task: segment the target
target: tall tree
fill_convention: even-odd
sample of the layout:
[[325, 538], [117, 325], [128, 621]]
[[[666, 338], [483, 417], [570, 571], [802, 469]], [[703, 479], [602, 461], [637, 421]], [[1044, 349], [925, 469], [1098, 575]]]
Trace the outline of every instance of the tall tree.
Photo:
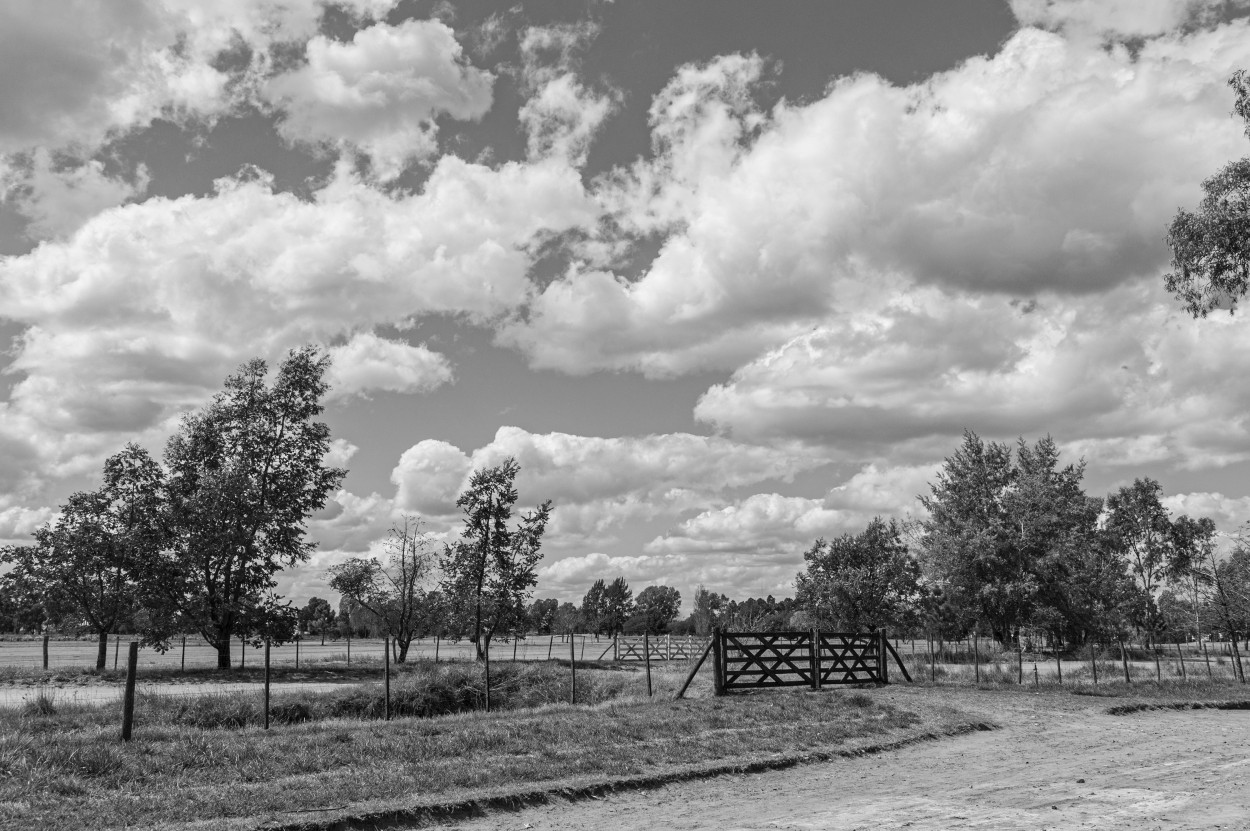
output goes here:
[[553, 618], [559, 606], [558, 600], [554, 598], [541, 598], [534, 600], [527, 611], [527, 618], [528, 624], [537, 634], [548, 634], [552, 633]]
[[876, 517], [858, 534], [847, 533], [830, 542], [820, 539], [803, 555], [807, 568], [796, 577], [796, 599], [814, 625], [860, 632], [907, 623], [917, 614], [921, 593], [919, 583], [920, 569], [901, 537], [897, 522]]
[[702, 636], [710, 633], [714, 627], [719, 626], [723, 621], [727, 613], [730, 601], [726, 595], [715, 593], [707, 589], [704, 585], [700, 584], [695, 591], [691, 619], [695, 634]]
[[610, 637], [614, 636], [622, 630], [625, 622], [633, 615], [634, 609], [633, 595], [627, 583], [623, 577], [617, 577], [605, 589], [603, 595], [604, 603], [602, 616], [599, 621], [606, 635]]
[[[1167, 241], [1173, 253], [1171, 271], [1165, 275], [1165, 285], [1195, 317], [1204, 317], [1216, 308], [1228, 308], [1231, 312], [1250, 287], [1250, 157], [1229, 163], [1223, 170], [1201, 183], [1205, 194], [1197, 213], [1179, 209], [1168, 230]], [[1250, 74], [1240, 69], [1229, 78], [1229, 85], [1234, 89], [1236, 100], [1234, 112], [1246, 122], [1246, 134], [1250, 138]]]
[[523, 515], [514, 529], [509, 524], [518, 495], [514, 482], [521, 466], [510, 456], [498, 466], [475, 471], [466, 490], [456, 501], [464, 514], [464, 527], [459, 539], [445, 547], [441, 563], [444, 574], [443, 591], [456, 603], [462, 617], [467, 618], [478, 658], [482, 659], [495, 632], [515, 629], [524, 618], [526, 605], [537, 580], [536, 569], [541, 556], [541, 542], [552, 508], [550, 499]]
[[43, 596], [45, 605], [85, 623], [98, 640], [96, 669], [105, 668], [108, 635], [135, 613], [148, 563], [163, 542], [163, 472], [141, 447], [131, 444], [105, 461], [103, 483], [98, 490], [73, 493], [62, 507], [57, 521], [36, 531], [36, 545], [6, 549], [0, 558], [13, 563], [17, 581]]
[[352, 558], [329, 568], [330, 588], [351, 599], [377, 617], [385, 634], [392, 639], [396, 663], [405, 663], [410, 645], [424, 623], [427, 613], [424, 596], [426, 585], [437, 561], [427, 534], [421, 530], [419, 518], [404, 517], [402, 527], [393, 527], [385, 544], [388, 555], [385, 564], [376, 558]]
[[670, 624], [677, 619], [680, 610], [681, 598], [679, 591], [673, 587], [662, 585], [655, 585], [644, 588], [637, 596], [635, 606], [637, 615], [643, 618], [645, 631], [651, 634], [660, 634], [666, 632]]
[[1126, 559], [1138, 592], [1139, 601], [1135, 614], [1135, 623], [1153, 636], [1163, 622], [1158, 610], [1158, 597], [1168, 581], [1181, 581], [1189, 576], [1203, 539], [1214, 536], [1214, 525], [1210, 523], [1209, 530], [1193, 527], [1188, 517], [1174, 523], [1160, 499], [1162, 489], [1158, 482], [1147, 477], [1138, 479], [1106, 498], [1106, 530], [1114, 546]]
[[280, 569], [306, 561], [316, 546], [305, 538], [307, 516], [322, 507], [347, 472], [324, 464], [330, 445], [330, 429], [316, 418], [322, 413], [329, 359], [310, 346], [289, 352], [270, 384], [268, 363], [256, 358], [225, 380], [224, 389], [209, 405], [186, 417], [166, 448], [172, 546], [154, 567], [159, 572], [146, 639], [161, 647], [177, 627], [188, 626], [198, 630], [217, 651], [219, 669], [231, 667], [231, 642], [233, 637], [270, 638], [279, 642], [294, 635], [295, 613], [273, 593]]
[[606, 614], [606, 585], [604, 579], [596, 579], [583, 598], [580, 610], [580, 621], [593, 632], [598, 634], [603, 628], [603, 620]]

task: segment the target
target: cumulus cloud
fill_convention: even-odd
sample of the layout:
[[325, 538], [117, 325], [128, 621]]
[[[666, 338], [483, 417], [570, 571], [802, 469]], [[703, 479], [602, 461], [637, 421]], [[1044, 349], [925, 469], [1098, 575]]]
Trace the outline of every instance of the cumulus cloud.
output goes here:
[[410, 20], [395, 26], [380, 23], [357, 32], [349, 43], [339, 43], [321, 35], [306, 43], [307, 65], [273, 78], [264, 87], [265, 96], [285, 111], [278, 129], [291, 141], [322, 142], [363, 150], [370, 155], [374, 170], [383, 180], [395, 178], [411, 161], [427, 158], [437, 150], [435, 117], [444, 114], [460, 120], [478, 119], [491, 108], [493, 74], [467, 65], [453, 31], [440, 21]]
[[[343, 171], [311, 200], [273, 191], [266, 178], [225, 181], [208, 197], [158, 198], [101, 212], [71, 237], [0, 262], [0, 305], [6, 317], [27, 325], [8, 371], [22, 376], [0, 410], [0, 435], [37, 448], [42, 474], [93, 466], [120, 433], [149, 431], [148, 440], [162, 436], [176, 412], [203, 402], [238, 363], [257, 354], [276, 360], [290, 347], [431, 313], [452, 313], [483, 322], [525, 302], [531, 291], [523, 247], [535, 234], [584, 222], [591, 213], [577, 172], [560, 165], [505, 165], [494, 170], [444, 156], [420, 193], [391, 198]], [[366, 377], [383, 388], [425, 386], [446, 378], [448, 368], [431, 352], [359, 336], [340, 350], [346, 361], [397, 360], [384, 372], [374, 364]]]
[[373, 390], [407, 393], [427, 392], [453, 380], [453, 371], [446, 357], [421, 345], [414, 346], [404, 342], [385, 339], [371, 333], [357, 333], [347, 343], [328, 350], [333, 363], [328, 378], [331, 398], [362, 396]]
[[1019, 30], [994, 56], [977, 58], [910, 87], [896, 87], [871, 74], [838, 79], [823, 98], [808, 104], [783, 103], [763, 114], [750, 93], [767, 71], [762, 59], [736, 55], [681, 69], [651, 107], [656, 155], [613, 178], [596, 193], [622, 234], [666, 234], [658, 255], [640, 279], [629, 281], [604, 268], [577, 265], [535, 299], [528, 317], [505, 328], [500, 339], [525, 351], [534, 365], [574, 372], [626, 368], [662, 376], [708, 367], [729, 369], [854, 305], [880, 274], [955, 291], [1028, 297], [1043, 291], [1090, 295], [1139, 279], [1155, 279], [1168, 260], [1161, 232], [1177, 205], [1195, 201], [1200, 179], [1245, 148], [1237, 124], [1228, 118], [1227, 74], [1249, 60], [1250, 27], [1242, 20], [1209, 30], [1155, 38], [1135, 50], [1084, 42], [1034, 28]]
[[33, 152], [30, 167], [23, 169], [10, 168], [6, 190], [14, 207], [28, 218], [27, 235], [36, 239], [65, 238], [102, 210], [116, 206], [142, 195], [150, 181], [146, 168], [140, 165], [131, 181], [107, 175], [102, 162], [92, 159], [80, 164], [58, 165], [46, 149], [41, 148]]
[[519, 119], [526, 133], [528, 154], [531, 159], [559, 157], [577, 166], [584, 165], [589, 146], [602, 124], [618, 106], [620, 95], [615, 89], [597, 92], [587, 87], [579, 77], [576, 55], [598, 35], [597, 27], [589, 23], [578, 24], [527, 28], [519, 38], [522, 60], [521, 83], [530, 95], [519, 111]]
[[1094, 35], [1102, 37], [1125, 38], [1153, 37], [1173, 32], [1183, 27], [1209, 25], [1231, 6], [1245, 8], [1248, 4], [1242, 0], [1233, 0], [1232, 4], [1225, 0], [1010, 0], [1012, 11], [1022, 24], [1056, 30], [1072, 36]]
[[[50, 4], [32, 0], [15, 0], [0, 5], [0, 155], [40, 147], [89, 149], [104, 143], [112, 135], [146, 125], [155, 117], [215, 118], [247, 98], [256, 80], [271, 70], [272, 46], [306, 40], [314, 35], [327, 0], [118, 0], [106, 3], [77, 0]], [[333, 4], [364, 20], [383, 14], [394, 5], [394, 0], [349, 0]], [[245, 53], [251, 55], [244, 66], [231, 66]]]

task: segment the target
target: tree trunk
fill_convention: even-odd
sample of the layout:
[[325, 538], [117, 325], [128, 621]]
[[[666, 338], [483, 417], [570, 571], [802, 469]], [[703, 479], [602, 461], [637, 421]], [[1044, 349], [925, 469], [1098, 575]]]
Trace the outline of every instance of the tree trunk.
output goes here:
[[108, 633], [102, 630], [98, 634], [98, 647], [96, 663], [96, 671], [103, 671], [106, 667], [108, 639]]
[[403, 640], [397, 640], [398, 649], [398, 653], [395, 659], [396, 663], [401, 664], [405, 663], [411, 642], [408, 638]]
[[231, 658], [231, 638], [229, 634], [223, 635], [219, 635], [214, 645], [217, 652], [217, 665], [218, 669], [232, 669]]

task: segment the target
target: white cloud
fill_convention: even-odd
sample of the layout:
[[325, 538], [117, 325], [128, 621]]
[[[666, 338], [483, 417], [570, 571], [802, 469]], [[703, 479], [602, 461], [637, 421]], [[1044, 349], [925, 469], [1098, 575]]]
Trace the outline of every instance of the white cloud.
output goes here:
[[403, 453], [391, 475], [391, 480], [396, 486], [395, 502], [399, 508], [416, 512], [424, 516], [445, 516], [453, 514], [458, 510], [455, 504], [465, 485], [472, 466], [469, 456], [455, 446], [443, 441], [426, 439], [411, 447]]
[[750, 91], [766, 69], [759, 58], [733, 56], [680, 70], [651, 108], [656, 157], [602, 183], [596, 194], [624, 235], [668, 234], [648, 271], [632, 283], [595, 264], [577, 264], [535, 299], [529, 317], [504, 329], [500, 339], [527, 352], [533, 365], [575, 372], [627, 368], [662, 377], [704, 367], [730, 369], [856, 305], [882, 274], [896, 281], [1011, 296], [1047, 291], [1088, 296], [1136, 279], [1156, 280], [1168, 261], [1161, 234], [1177, 205], [1196, 202], [1199, 181], [1245, 148], [1223, 81], [1233, 69], [1250, 61], [1250, 27], [1242, 20], [1207, 31], [1155, 38], [1132, 52], [1029, 28], [1017, 33], [997, 52], [903, 89], [870, 74], [838, 79], [825, 97], [808, 104], [781, 104], [768, 114], [756, 109]]
[[385, 339], [371, 333], [357, 333], [345, 344], [329, 349], [332, 364], [328, 379], [331, 398], [341, 398], [367, 394], [375, 390], [403, 393], [416, 393], [427, 392], [453, 380], [453, 371], [445, 356], [430, 350], [423, 345], [415, 346], [403, 342]]
[[1012, 11], [1022, 24], [1057, 30], [1073, 36], [1092, 35], [1121, 38], [1150, 37], [1171, 33], [1185, 25], [1208, 25], [1215, 20], [1220, 12], [1231, 6], [1243, 8], [1248, 4], [1241, 0], [1229, 3], [1224, 0], [1010, 0]]
[[1183, 514], [1195, 518], [1209, 517], [1215, 522], [1219, 531], [1230, 534], [1240, 530], [1250, 519], [1250, 497], [1230, 497], [1218, 492], [1194, 492], [1167, 496], [1162, 499], [1164, 506], [1170, 510], [1174, 517]]
[[412, 161], [426, 158], [437, 150], [435, 118], [444, 113], [461, 120], [476, 120], [491, 108], [493, 75], [464, 63], [461, 47], [450, 28], [438, 21], [410, 20], [395, 26], [380, 23], [357, 32], [350, 43], [339, 43], [323, 36], [313, 37], [306, 46], [307, 65], [269, 80], [264, 95], [283, 108], [285, 114], [278, 128], [291, 141], [324, 142], [357, 148], [369, 154], [376, 172], [382, 179], [393, 179]]
[[[275, 360], [293, 345], [334, 340], [342, 335], [428, 313], [452, 313], [482, 322], [523, 304], [531, 292], [525, 246], [538, 232], [558, 231], [592, 217], [577, 172], [560, 164], [506, 165], [494, 170], [445, 156], [419, 194], [391, 198], [342, 171], [310, 201], [272, 191], [266, 180], [221, 182], [217, 193], [207, 197], [159, 198], [101, 212], [70, 237], [0, 261], [0, 304], [5, 316], [26, 326], [9, 371], [20, 375], [7, 403], [0, 404], [0, 438], [36, 448], [37, 461], [22, 467], [36, 479], [96, 465], [123, 434], [138, 432], [144, 442], [161, 441], [177, 412], [202, 403], [241, 361], [258, 354]], [[369, 383], [427, 385], [444, 376], [437, 359], [417, 346], [396, 350], [366, 337], [346, 346], [346, 358], [364, 360], [374, 351], [400, 358], [385, 376], [372, 374]]]
[[10, 169], [7, 176], [9, 197], [15, 207], [30, 220], [27, 235], [38, 239], [65, 238], [102, 210], [116, 206], [140, 196], [147, 188], [150, 178], [145, 167], [140, 166], [133, 181], [107, 176], [102, 162], [95, 160], [63, 167], [55, 163], [47, 149], [40, 148], [33, 153], [31, 166], [25, 170]]
[[[248, 98], [257, 78], [269, 72], [273, 45], [305, 41], [314, 35], [327, 0], [112, 0], [106, 3], [76, 0], [48, 4], [39, 0], [12, 0], [0, 5], [0, 155], [38, 147], [92, 150], [113, 135], [146, 125], [155, 117], [215, 118]], [[395, 0], [350, 0], [334, 3], [366, 21], [392, 8]], [[247, 66], [230, 67], [226, 56], [245, 53], [251, 53]]]

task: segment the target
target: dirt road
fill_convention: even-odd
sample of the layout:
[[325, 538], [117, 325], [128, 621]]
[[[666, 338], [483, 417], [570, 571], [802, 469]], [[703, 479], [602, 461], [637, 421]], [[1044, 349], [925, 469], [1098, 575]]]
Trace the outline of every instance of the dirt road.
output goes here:
[[[991, 698], [972, 691], [960, 705], [1004, 726], [1001, 730], [918, 744], [893, 752], [747, 776], [727, 776], [589, 800], [499, 813], [446, 826], [464, 831], [495, 829], [655, 831], [662, 829], [794, 829], [910, 829], [916, 831], [935, 829], [1242, 829], [1250, 827], [1250, 711], [1153, 711], [1121, 716], [1106, 715], [1104, 708], [1114, 702], [1074, 697], [1057, 701]], [[906, 698], [924, 691], [883, 691], [906, 707]]]

